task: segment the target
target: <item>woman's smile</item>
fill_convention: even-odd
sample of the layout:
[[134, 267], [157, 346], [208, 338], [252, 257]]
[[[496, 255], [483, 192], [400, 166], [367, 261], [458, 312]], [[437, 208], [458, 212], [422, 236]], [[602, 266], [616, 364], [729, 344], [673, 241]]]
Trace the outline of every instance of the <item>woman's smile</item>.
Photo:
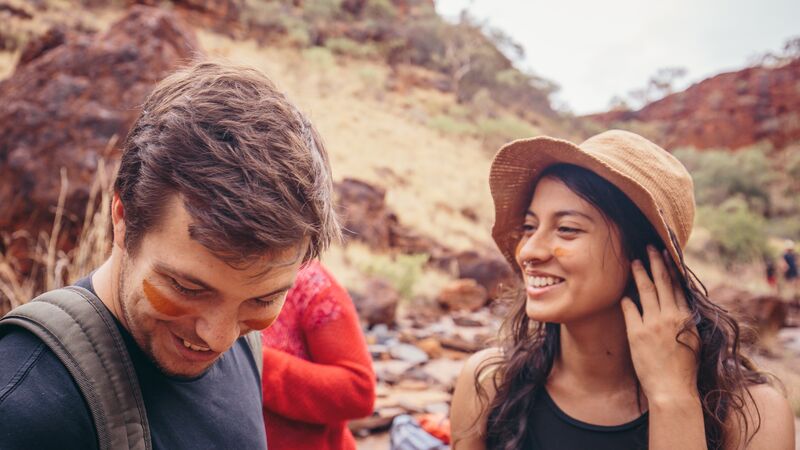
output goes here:
[[527, 271], [524, 275], [526, 290], [529, 299], [537, 299], [543, 297], [544, 295], [564, 286], [565, 279], [557, 276], [539, 272], [527, 273]]

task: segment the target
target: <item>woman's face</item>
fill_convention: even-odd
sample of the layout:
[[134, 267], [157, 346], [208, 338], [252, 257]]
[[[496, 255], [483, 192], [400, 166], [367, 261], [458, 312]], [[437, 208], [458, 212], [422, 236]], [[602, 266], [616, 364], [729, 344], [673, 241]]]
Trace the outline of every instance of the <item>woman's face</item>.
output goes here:
[[618, 308], [617, 304], [623, 295], [629, 279], [630, 263], [624, 255], [617, 227], [609, 222], [598, 209], [573, 192], [560, 180], [553, 178], [544, 178], [538, 182], [525, 218], [522, 237], [516, 248], [516, 259], [523, 275], [527, 295], [526, 312], [530, 319], [543, 322], [570, 323], [608, 312], [612, 308]]

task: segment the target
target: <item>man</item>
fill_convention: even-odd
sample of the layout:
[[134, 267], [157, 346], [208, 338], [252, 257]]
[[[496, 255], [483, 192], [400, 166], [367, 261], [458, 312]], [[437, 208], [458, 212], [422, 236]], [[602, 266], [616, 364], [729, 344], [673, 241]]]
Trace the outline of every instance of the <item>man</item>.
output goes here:
[[[163, 80], [148, 98], [125, 143], [112, 201], [113, 247], [109, 260], [76, 284], [95, 294], [114, 317], [136, 373], [155, 449], [266, 448], [258, 371], [244, 334], [268, 327], [276, 318], [301, 264], [317, 256], [340, 234], [331, 201], [332, 181], [327, 157], [317, 132], [268, 79], [254, 70], [203, 61]], [[43, 341], [27, 331], [16, 328], [0, 336], [0, 445], [4, 449], [99, 448], [96, 425], [86, 401], [70, 373]]]

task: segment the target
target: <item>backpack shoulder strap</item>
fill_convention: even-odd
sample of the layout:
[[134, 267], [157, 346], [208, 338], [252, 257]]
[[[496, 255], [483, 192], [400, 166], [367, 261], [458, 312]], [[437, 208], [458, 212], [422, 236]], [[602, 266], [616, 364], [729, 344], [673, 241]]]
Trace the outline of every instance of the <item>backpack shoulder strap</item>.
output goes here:
[[152, 444], [145, 409], [136, 373], [122, 337], [112, 315], [99, 299], [89, 291], [79, 287], [72, 286], [45, 293], [31, 301], [14, 309], [0, 320], [0, 334], [4, 334], [12, 326], [24, 328], [38, 337], [52, 350], [73, 377], [90, 409], [97, 432], [100, 450], [121, 449], [151, 450]]
[[253, 331], [245, 335], [247, 342], [251, 352], [256, 364], [258, 371], [259, 379], [261, 379], [263, 372], [263, 368], [262, 339], [260, 331]]

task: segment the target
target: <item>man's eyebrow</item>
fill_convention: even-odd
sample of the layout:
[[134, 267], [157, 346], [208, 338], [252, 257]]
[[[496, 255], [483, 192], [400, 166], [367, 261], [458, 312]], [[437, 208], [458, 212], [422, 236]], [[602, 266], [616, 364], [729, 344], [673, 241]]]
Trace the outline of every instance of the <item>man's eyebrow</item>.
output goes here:
[[[588, 220], [593, 223], [596, 221], [589, 215], [579, 211], [575, 210], [561, 210], [554, 213], [555, 218], [560, 218], [565, 216], [569, 216], [573, 215], [582, 217]], [[526, 217], [530, 216], [535, 218], [538, 217], [531, 209], [526, 212]]]

